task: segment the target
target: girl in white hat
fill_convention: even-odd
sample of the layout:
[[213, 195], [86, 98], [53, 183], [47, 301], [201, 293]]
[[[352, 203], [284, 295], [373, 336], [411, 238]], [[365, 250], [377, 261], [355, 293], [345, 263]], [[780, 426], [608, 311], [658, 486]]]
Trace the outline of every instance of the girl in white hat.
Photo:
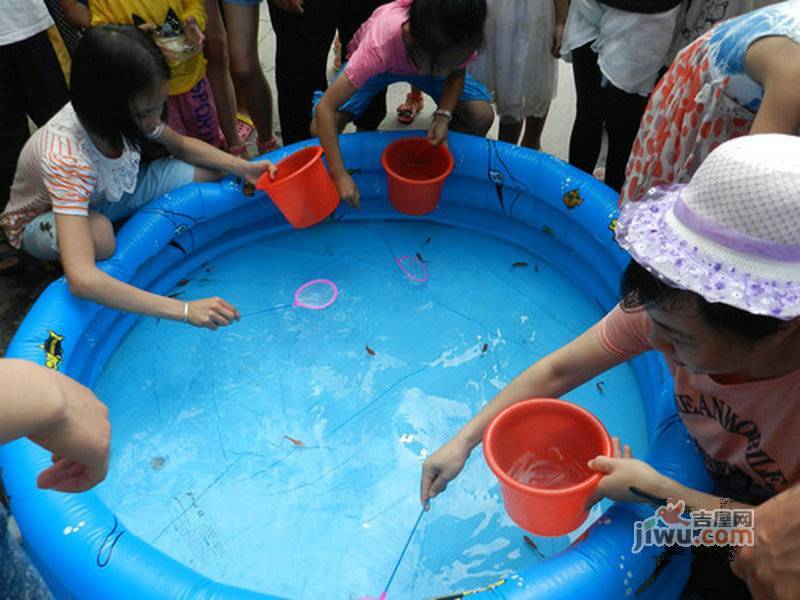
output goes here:
[[[533, 397], [559, 397], [610, 368], [652, 349], [662, 353], [674, 378], [676, 409], [694, 440], [716, 485], [713, 495], [689, 489], [635, 458], [615, 440], [618, 458], [596, 457], [588, 466], [607, 474], [601, 481], [597, 495], [625, 501], [645, 501], [652, 498], [682, 500], [695, 510], [740, 509], [754, 506], [800, 482], [800, 449], [796, 442], [800, 424], [800, 166], [800, 137], [771, 134], [745, 137], [729, 141], [710, 154], [689, 184], [652, 189], [640, 202], [625, 203], [616, 228], [618, 243], [633, 256], [622, 282], [622, 302], [601, 321], [577, 339], [526, 369], [424, 464], [421, 489], [423, 502], [436, 495], [458, 474], [492, 418], [509, 405]], [[748, 597], [744, 583], [732, 576], [726, 560], [715, 563], [722, 580], [723, 597]], [[707, 573], [692, 579], [703, 593], [702, 582], [716, 585]]]

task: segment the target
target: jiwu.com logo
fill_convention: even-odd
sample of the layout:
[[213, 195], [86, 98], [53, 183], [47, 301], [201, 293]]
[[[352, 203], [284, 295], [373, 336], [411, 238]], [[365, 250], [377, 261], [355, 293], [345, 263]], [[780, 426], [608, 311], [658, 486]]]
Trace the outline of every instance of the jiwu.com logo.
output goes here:
[[652, 517], [634, 523], [634, 539], [631, 552], [636, 553], [649, 546], [752, 546], [754, 542], [754, 515], [752, 509], [691, 510], [688, 518], [684, 517], [685, 502], [681, 500], [673, 504], [669, 503], [657, 509]]

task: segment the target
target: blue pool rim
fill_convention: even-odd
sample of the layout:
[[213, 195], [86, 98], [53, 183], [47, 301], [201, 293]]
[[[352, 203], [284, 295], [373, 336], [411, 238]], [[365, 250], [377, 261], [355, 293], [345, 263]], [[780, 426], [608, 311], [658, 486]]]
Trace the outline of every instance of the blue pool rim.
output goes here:
[[[535, 250], [542, 239], [563, 246], [563, 271], [606, 311], [618, 301], [617, 288], [628, 257], [612, 240], [617, 195], [598, 181], [552, 156], [486, 139], [452, 133], [449, 139], [456, 167], [445, 185], [439, 209], [423, 217], [411, 217], [393, 212], [386, 196], [386, 176], [380, 164], [382, 149], [396, 138], [421, 132], [383, 132], [341, 136], [345, 159], [362, 193], [363, 211], [356, 212], [340, 206], [333, 218], [347, 221], [420, 219], [481, 232]], [[36, 474], [49, 464], [49, 454], [26, 439], [0, 447], [0, 464], [13, 513], [21, 528], [27, 549], [57, 598], [171, 599], [276, 598], [216, 582], [181, 564], [134, 535], [93, 491], [74, 495], [38, 490], [35, 485]], [[263, 194], [247, 197], [230, 177], [220, 183], [188, 185], [154, 201], [130, 219], [118, 234], [117, 253], [99, 266], [110, 275], [157, 293], [169, 293], [183, 277], [217, 256], [272, 232], [291, 228]], [[563, 552], [516, 573], [507, 583], [472, 598], [677, 598], [688, 575], [691, 556], [650, 547], [632, 554], [633, 522], [654, 515], [652, 506], [616, 503], [590, 528], [588, 535]], [[139, 317], [73, 298], [63, 277], [51, 284], [34, 304], [11, 343], [7, 355], [53, 366], [90, 387], [95, 384], [108, 358]], [[671, 378], [662, 360], [653, 352], [632, 361], [642, 394], [651, 451], [645, 459], [662, 472], [688, 486], [706, 490], [711, 486], [701, 459], [675, 411]], [[58, 356], [47, 357], [43, 346], [53, 332], [61, 338]], [[316, 141], [306, 141], [268, 154], [273, 162]]]

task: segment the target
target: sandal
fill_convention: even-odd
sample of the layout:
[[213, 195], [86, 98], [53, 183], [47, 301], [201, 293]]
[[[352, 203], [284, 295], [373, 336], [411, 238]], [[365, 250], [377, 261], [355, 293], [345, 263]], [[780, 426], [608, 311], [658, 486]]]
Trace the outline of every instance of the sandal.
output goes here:
[[256, 146], [260, 155], [276, 150], [279, 148], [278, 142], [274, 135], [267, 142], [263, 142], [257, 138], [256, 142]]
[[417, 90], [413, 90], [407, 94], [406, 101], [397, 107], [397, 117], [400, 122], [407, 125], [412, 123], [416, 117], [424, 108], [424, 98], [421, 92]]
[[242, 143], [245, 144], [252, 134], [255, 128], [253, 122], [250, 117], [241, 113], [237, 113], [236, 120], [237, 132]]

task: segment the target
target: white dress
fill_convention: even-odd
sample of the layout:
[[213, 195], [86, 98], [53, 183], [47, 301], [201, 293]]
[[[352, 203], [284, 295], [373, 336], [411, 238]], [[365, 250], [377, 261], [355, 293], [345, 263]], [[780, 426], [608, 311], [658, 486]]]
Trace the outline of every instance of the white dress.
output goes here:
[[488, 13], [485, 31], [485, 44], [479, 51], [477, 60], [470, 66], [469, 71], [474, 78], [482, 82], [494, 93], [498, 112], [501, 117], [520, 121], [532, 116], [541, 117], [545, 116], [556, 91], [557, 65], [551, 54], [555, 20], [555, 8], [552, 0], [488, 0]]

